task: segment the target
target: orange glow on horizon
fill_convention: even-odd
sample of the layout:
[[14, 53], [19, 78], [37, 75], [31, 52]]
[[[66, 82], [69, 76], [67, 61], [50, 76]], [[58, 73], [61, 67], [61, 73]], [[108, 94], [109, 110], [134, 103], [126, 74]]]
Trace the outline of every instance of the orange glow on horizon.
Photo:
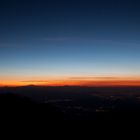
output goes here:
[[83, 77], [79, 78], [70, 78], [57, 80], [53, 79], [45, 80], [38, 80], [22, 81], [4, 81], [0, 82], [0, 86], [25, 86], [29, 85], [44, 86], [75, 86], [140, 86], [140, 78], [138, 77], [128, 78], [130, 77], [94, 77], [96, 78], [88, 77]]

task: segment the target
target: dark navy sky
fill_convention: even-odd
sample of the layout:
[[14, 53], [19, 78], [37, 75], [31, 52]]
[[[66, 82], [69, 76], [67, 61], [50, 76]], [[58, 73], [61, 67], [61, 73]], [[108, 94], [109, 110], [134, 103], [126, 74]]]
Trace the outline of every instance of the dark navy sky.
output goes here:
[[140, 76], [140, 2], [137, 0], [66, 0], [2, 0], [0, 2], [0, 76], [4, 79], [12, 77], [16, 77], [20, 79], [27, 79], [52, 76], [64, 76], [69, 77], [73, 76], [110, 75], [136, 75]]

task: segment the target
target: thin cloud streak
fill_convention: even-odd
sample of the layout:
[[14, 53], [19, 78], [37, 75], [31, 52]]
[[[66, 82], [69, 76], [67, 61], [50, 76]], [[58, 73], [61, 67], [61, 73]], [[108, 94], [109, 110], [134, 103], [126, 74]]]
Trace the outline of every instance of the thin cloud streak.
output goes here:
[[55, 37], [53, 38], [49, 37], [51, 38], [47, 37], [49, 38], [43, 38], [40, 40], [49, 41], [64, 41], [69, 40], [69, 38], [61, 37]]
[[97, 80], [140, 80], [140, 77], [120, 77], [122, 76], [119, 77], [115, 76], [117, 77], [113, 76], [115, 77], [111, 76], [97, 76], [93, 77], [95, 76], [91, 77], [93, 76], [89, 77], [84, 77], [80, 76], [82, 77], [70, 77], [67, 79], [72, 80], [94, 80], [92, 81]]
[[27, 81], [19, 81], [25, 83], [31, 82], [29, 83], [48, 83], [50, 81], [42, 80], [29, 80]]
[[9, 47], [17, 47], [17, 45], [13, 43], [0, 43], [0, 48]]
[[109, 79], [119, 79], [116, 77], [70, 77], [67, 79], [76, 80], [94, 80], [101, 79], [99, 80], [104, 79], [102, 80]]

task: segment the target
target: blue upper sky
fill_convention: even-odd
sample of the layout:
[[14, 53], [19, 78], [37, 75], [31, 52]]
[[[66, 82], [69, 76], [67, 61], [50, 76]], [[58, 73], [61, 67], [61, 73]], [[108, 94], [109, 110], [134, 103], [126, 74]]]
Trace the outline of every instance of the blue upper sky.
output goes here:
[[71, 77], [72, 76], [110, 75], [136, 75], [140, 76], [140, 2], [136, 0], [65, 0], [2, 0], [0, 2], [0, 77], [4, 78], [10, 76], [30, 79], [34, 77], [63, 76]]

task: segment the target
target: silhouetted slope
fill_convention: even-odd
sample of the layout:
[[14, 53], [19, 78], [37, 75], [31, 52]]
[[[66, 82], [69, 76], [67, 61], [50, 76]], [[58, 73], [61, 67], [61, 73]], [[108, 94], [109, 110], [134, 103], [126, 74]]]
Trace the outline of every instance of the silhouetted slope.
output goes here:
[[71, 87], [67, 86], [63, 87], [48, 87], [26, 86], [28, 87], [0, 88], [0, 111], [1, 117], [10, 119], [15, 118], [19, 120], [25, 120], [31, 122], [39, 122], [44, 124], [51, 123], [74, 122], [89, 122], [89, 123], [93, 122], [94, 124], [110, 122], [117, 122], [115, 121], [125, 122], [127, 118], [131, 122], [135, 120], [139, 121], [140, 105], [140, 87], [106, 87], [100, 87], [96, 88], [88, 87]]
[[44, 104], [35, 102], [28, 98], [23, 96], [9, 93], [5, 93], [7, 94], [0, 94], [0, 121], [4, 121], [3, 120], [7, 123], [16, 122], [23, 124], [29, 123], [52, 123], [59, 122], [61, 119], [62, 121], [62, 116], [61, 111], [60, 111], [56, 108], [48, 104]]

